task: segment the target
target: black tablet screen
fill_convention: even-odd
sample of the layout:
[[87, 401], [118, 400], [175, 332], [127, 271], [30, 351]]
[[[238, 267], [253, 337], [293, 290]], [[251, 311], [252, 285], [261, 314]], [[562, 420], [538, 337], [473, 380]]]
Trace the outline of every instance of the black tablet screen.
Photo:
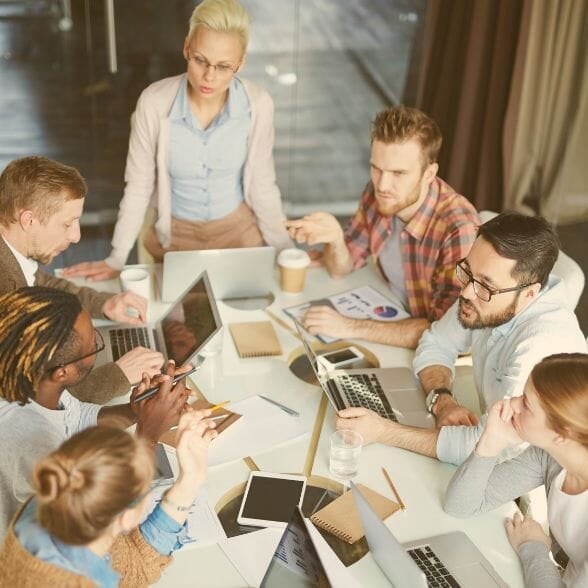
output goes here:
[[299, 503], [303, 487], [304, 481], [254, 476], [251, 481], [247, 499], [242, 512], [242, 517], [248, 518], [274, 521], [287, 523], [291, 518], [293, 510]]

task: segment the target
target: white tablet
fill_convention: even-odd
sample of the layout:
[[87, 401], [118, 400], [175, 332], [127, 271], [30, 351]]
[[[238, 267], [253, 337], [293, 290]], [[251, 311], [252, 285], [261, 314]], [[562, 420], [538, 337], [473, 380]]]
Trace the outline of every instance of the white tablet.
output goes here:
[[295, 507], [302, 505], [306, 483], [306, 476], [269, 473], [255, 471], [250, 473], [243, 499], [237, 518], [239, 524], [267, 527], [285, 527], [290, 520]]

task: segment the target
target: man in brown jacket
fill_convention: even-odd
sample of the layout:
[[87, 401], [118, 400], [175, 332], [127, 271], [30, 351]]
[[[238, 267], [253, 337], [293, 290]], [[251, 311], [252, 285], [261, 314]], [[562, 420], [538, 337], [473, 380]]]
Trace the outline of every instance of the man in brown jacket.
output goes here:
[[[13, 160], [0, 175], [0, 295], [25, 286], [39, 285], [67, 291], [75, 295], [93, 318], [107, 318], [118, 322], [141, 323], [145, 320], [147, 304], [145, 299], [133, 293], [112, 294], [98, 292], [91, 288], [77, 286], [66, 280], [57, 278], [38, 268], [38, 264], [46, 264], [80, 238], [80, 219], [87, 190], [85, 182], [76, 169], [43, 157], [34, 156]], [[140, 381], [144, 372], [152, 376], [159, 372], [163, 363], [163, 354], [139, 346], [115, 362], [98, 367], [80, 384], [70, 388], [71, 393], [81, 400], [101, 404], [128, 391], [132, 383]], [[139, 313], [139, 318], [130, 317], [126, 312], [132, 307]]]

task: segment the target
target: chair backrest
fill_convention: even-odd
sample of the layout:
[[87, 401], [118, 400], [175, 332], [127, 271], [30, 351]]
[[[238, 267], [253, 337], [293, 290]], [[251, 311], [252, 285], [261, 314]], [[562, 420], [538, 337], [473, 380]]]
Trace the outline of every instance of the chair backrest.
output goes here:
[[[570, 307], [575, 310], [585, 285], [585, 277], [583, 271], [576, 261], [560, 250], [552, 272], [563, 280], [566, 286]], [[480, 220], [484, 223], [498, 215], [497, 212], [485, 210], [479, 213]]]

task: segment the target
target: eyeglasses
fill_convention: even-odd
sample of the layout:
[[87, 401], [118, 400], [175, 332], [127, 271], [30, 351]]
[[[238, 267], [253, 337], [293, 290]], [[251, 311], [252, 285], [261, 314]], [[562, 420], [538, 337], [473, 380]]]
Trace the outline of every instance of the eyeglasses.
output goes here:
[[72, 364], [97, 354], [105, 349], [105, 343], [102, 335], [98, 330], [94, 329], [95, 335], [95, 346], [96, 346], [94, 350], [86, 354], [51, 367], [50, 370], [52, 370], [65, 367], [67, 365]]
[[478, 298], [485, 302], [490, 302], [492, 296], [503, 293], [518, 291], [533, 285], [533, 283], [521, 285], [509, 288], [499, 289], [493, 289], [475, 279], [469, 269], [464, 264], [465, 258], [456, 263], [456, 276], [465, 288], [471, 281], [474, 292]]
[[214, 72], [218, 75], [222, 77], [228, 77], [233, 75], [237, 72], [238, 68], [228, 64], [219, 64], [213, 65], [206, 59], [200, 56], [194, 55], [188, 57], [189, 61], [193, 63], [196, 67], [204, 73], [208, 72], [209, 69], [212, 68]]

